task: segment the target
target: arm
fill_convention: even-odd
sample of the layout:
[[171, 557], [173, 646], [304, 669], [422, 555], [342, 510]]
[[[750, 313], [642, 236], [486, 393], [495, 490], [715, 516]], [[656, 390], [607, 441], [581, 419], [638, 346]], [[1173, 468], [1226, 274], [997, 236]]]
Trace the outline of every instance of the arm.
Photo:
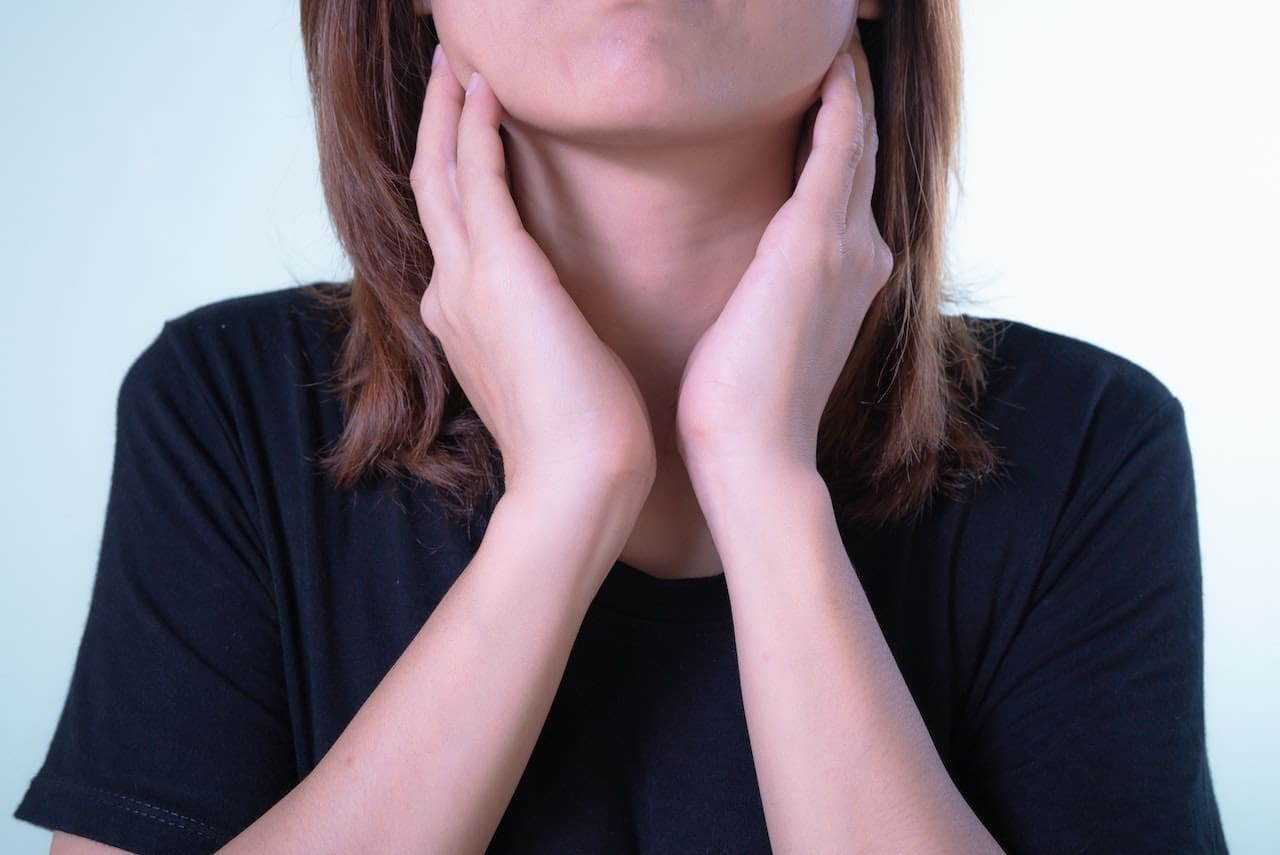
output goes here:
[[20, 808], [24, 819], [136, 850], [225, 851], [478, 851], [492, 838], [541, 731], [586, 609], [633, 527], [657, 469], [645, 402], [621, 359], [601, 341], [560, 284], [550, 263], [522, 226], [509, 193], [499, 133], [502, 107], [482, 82], [467, 96], [442, 62], [431, 76], [411, 179], [437, 262], [421, 302], [423, 321], [441, 344], [456, 379], [500, 448], [507, 488], [478, 553], [335, 743], [301, 783], [293, 751], [272, 566], [264, 548], [242, 431], [247, 423], [227, 410], [246, 405], [235, 381], [216, 369], [222, 338], [164, 337], [140, 359], [122, 391], [119, 449], [104, 554], [68, 707], [48, 761]]
[[816, 471], [738, 465], [733, 471], [750, 475], [719, 478], [704, 471], [698, 492], [723, 561], [731, 599], [745, 713], [772, 846], [779, 853], [893, 852], [976, 853], [1001, 851], [949, 778], [893, 658], [842, 545], [827, 488]]
[[843, 548], [830, 498], [815, 466], [819, 424], [872, 303], [893, 274], [895, 257], [879, 232], [871, 206], [878, 143], [870, 69], [855, 26], [823, 79], [810, 142], [798, 148], [796, 189], [767, 226], [753, 259], [719, 315], [695, 346], [682, 377], [677, 410], [678, 444], [725, 570], [732, 608], [745, 713], [770, 839], [777, 852], [993, 852], [998, 848], [948, 778]]
[[223, 852], [425, 851], [480, 852], [487, 845], [513, 793], [547, 715], [583, 617], [603, 575], [625, 541], [644, 493], [631, 483], [622, 502], [613, 488], [503, 495], [476, 556], [320, 764], [289, 795], [225, 847]]
[[1144, 394], [1127, 389], [1110, 397], [1090, 434], [1107, 439], [1087, 445], [1073, 466], [1081, 473], [1035, 575], [1036, 593], [1008, 622], [1018, 629], [990, 655], [999, 663], [989, 680], [976, 686], [972, 707], [958, 718], [950, 775], [942, 765], [842, 547], [824, 485], [815, 473], [793, 466], [750, 464], [699, 468], [699, 495], [725, 565], [735, 624], [745, 711], [771, 839], [777, 852], [878, 851], [987, 852], [1046, 852], [1122, 851], [1128, 853], [1227, 852], [1209, 769], [1204, 730], [1202, 590], [1193, 471], [1182, 409], [1176, 398], [1146, 408]]
[[[585, 611], [630, 531], [649, 485], [646, 479], [623, 473], [599, 487], [595, 482], [571, 489], [560, 480], [554, 491], [505, 493], [497, 504], [479, 551], [397, 662], [317, 766], [291, 792], [223, 848], [221, 852], [481, 852], [491, 839], [526, 765], [554, 697]], [[54, 836], [52, 855], [119, 851], [67, 835]]]

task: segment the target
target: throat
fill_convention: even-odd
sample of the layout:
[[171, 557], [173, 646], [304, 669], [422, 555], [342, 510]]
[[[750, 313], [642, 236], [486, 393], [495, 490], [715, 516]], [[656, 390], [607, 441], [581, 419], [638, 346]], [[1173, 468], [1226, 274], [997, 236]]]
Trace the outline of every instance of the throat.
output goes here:
[[673, 461], [670, 455], [661, 458], [653, 487], [620, 556], [623, 562], [653, 577], [667, 579], [706, 577], [723, 573], [723, 567], [682, 461], [677, 454]]

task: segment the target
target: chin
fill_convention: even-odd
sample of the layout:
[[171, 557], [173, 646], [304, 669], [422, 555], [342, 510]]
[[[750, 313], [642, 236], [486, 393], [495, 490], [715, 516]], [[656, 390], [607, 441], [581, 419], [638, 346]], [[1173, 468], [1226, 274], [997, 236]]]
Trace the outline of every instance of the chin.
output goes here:
[[724, 86], [719, 93], [682, 84], [660, 74], [652, 76], [635, 75], [624, 79], [582, 78], [572, 96], [546, 91], [510, 91], [504, 104], [510, 120], [525, 129], [595, 144], [656, 144], [714, 138], [733, 132], [760, 120], [759, 112], [725, 95], [737, 90]]

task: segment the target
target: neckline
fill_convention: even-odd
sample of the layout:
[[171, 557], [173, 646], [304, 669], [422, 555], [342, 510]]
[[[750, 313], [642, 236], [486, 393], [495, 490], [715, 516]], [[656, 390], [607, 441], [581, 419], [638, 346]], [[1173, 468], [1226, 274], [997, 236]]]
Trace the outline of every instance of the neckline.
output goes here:
[[723, 572], [711, 576], [682, 578], [663, 578], [650, 575], [619, 559], [615, 562], [597, 592], [593, 605], [609, 612], [631, 616], [653, 622], [673, 624], [702, 623], [719, 623], [732, 619], [726, 578]]

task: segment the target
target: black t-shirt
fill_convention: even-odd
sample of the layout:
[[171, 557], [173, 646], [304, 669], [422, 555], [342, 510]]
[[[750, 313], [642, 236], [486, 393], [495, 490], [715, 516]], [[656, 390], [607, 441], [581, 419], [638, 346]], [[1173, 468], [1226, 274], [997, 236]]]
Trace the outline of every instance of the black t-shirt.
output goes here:
[[[317, 764], [474, 555], [484, 527], [447, 525], [430, 486], [405, 478], [351, 491], [335, 491], [314, 460], [341, 431], [341, 407], [324, 386], [342, 335], [300, 287], [213, 302], [169, 321], [130, 368], [120, 388], [114, 466], [90, 611], [65, 706], [46, 758], [15, 815], [141, 853], [213, 851], [262, 814]], [[1226, 852], [1204, 739], [1201, 573], [1193, 474], [1181, 404], [1155, 377], [1130, 361], [1079, 340], [1009, 321], [993, 344], [990, 384], [979, 411], [1008, 465], [1008, 478], [978, 483], [962, 500], [940, 500], [913, 522], [868, 531], [840, 526], [851, 559], [946, 769], [979, 818], [1008, 852]], [[546, 723], [489, 850], [494, 853], [760, 853], [770, 851], [742, 704], [725, 576], [662, 580], [618, 561], [589, 608]]]

